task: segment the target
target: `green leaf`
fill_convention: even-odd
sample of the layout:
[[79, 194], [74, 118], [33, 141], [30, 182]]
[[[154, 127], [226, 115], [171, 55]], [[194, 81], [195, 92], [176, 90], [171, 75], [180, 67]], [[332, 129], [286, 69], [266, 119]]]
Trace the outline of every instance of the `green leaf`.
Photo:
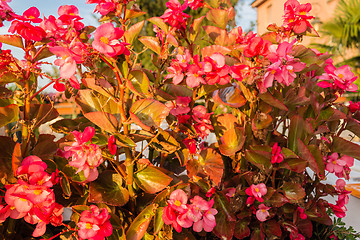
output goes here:
[[0, 127], [2, 127], [8, 124], [13, 122], [18, 121], [19, 117], [19, 106], [15, 104], [12, 104], [5, 107], [0, 107]]
[[295, 202], [299, 201], [305, 197], [305, 191], [300, 184], [297, 183], [285, 182], [282, 187], [282, 188], [284, 191], [286, 198], [288, 198], [291, 202]]
[[117, 174], [118, 173], [111, 171], [107, 170], [102, 172], [96, 180], [90, 183], [89, 192], [89, 202], [100, 203], [105, 203], [112, 206], [122, 206], [126, 204], [129, 200], [129, 195], [128, 190], [122, 187], [123, 181], [121, 175]]
[[14, 150], [12, 156], [12, 165], [13, 175], [16, 176], [17, 176], [17, 169], [20, 167], [23, 160], [22, 156], [21, 145], [20, 143], [16, 143], [14, 147]]
[[245, 133], [245, 129], [243, 128], [238, 127], [234, 127], [227, 130], [226, 130], [221, 138], [221, 144], [219, 145], [219, 149], [222, 154], [226, 156], [232, 156], [237, 152], [241, 150], [245, 142], [245, 137], [246, 139]]
[[205, 17], [206, 16], [201, 16], [203, 17], [196, 18], [193, 22], [189, 30], [190, 35], [190, 39], [193, 43], [194, 42], [200, 31], [201, 24], [203, 20]]
[[159, 39], [155, 37], [147, 36], [143, 36], [139, 38], [139, 41], [144, 45], [156, 53], [160, 55], [161, 53], [161, 47], [159, 41]]
[[5, 34], [7, 35], [0, 35], [0, 42], [13, 46], [24, 49], [24, 47], [22, 37], [21, 37], [18, 35], [11, 35]]
[[285, 159], [284, 161], [280, 163], [280, 168], [285, 168], [298, 173], [303, 173], [307, 166], [308, 166], [308, 162], [306, 160], [297, 158], [288, 158], [290, 159]]
[[129, 137], [125, 135], [123, 135], [119, 133], [115, 133], [114, 135], [116, 140], [116, 144], [124, 147], [136, 147], [136, 143]]
[[[310, 169], [312, 169], [319, 177], [320, 175], [320, 170], [318, 164], [316, 160], [306, 145], [299, 139], [298, 140], [298, 146], [299, 156], [308, 162], [309, 164]], [[314, 151], [316, 150], [313, 147]]]
[[126, 240], [141, 240], [145, 234], [148, 227], [152, 218], [155, 214], [156, 207], [154, 203], [148, 206], [134, 219], [126, 233]]
[[159, 128], [158, 131], [158, 133], [156, 137], [151, 139], [150, 142], [151, 140], [150, 146], [157, 150], [157, 151], [169, 154], [173, 153], [181, 148], [180, 144], [170, 133]]
[[149, 87], [150, 85], [149, 80], [146, 74], [142, 71], [138, 70], [133, 70], [135, 71], [131, 71], [129, 75], [128, 85], [127, 85], [130, 90], [135, 94], [142, 97], [151, 97], [151, 95], [149, 91]]
[[[247, 150], [245, 153], [245, 157], [247, 161], [251, 163], [263, 171], [267, 173], [269, 173], [272, 169], [272, 165], [270, 159], [262, 154], [260, 151], [251, 150]], [[269, 152], [269, 156], [270, 158], [270, 154]]]
[[158, 17], [151, 17], [153, 18], [149, 18], [148, 21], [159, 27], [161, 29], [166, 33], [168, 33], [168, 25], [164, 22], [162, 18]]
[[280, 101], [276, 98], [272, 96], [269, 92], [264, 92], [266, 93], [259, 94], [258, 97], [266, 103], [279, 109], [284, 111], [288, 111], [288, 108]]
[[147, 166], [134, 174], [134, 180], [137, 185], [144, 191], [151, 194], [154, 194], [162, 190], [168, 186], [173, 179], [154, 166]]
[[357, 144], [351, 142], [340, 137], [334, 136], [333, 139], [333, 145], [332, 147], [334, 152], [336, 152], [355, 158], [359, 158], [360, 154], [360, 146]]
[[156, 128], [160, 126], [160, 125], [169, 113], [170, 109], [160, 102], [152, 99], [142, 99], [133, 103], [133, 104], [130, 110], [130, 114], [131, 118], [134, 122], [145, 130], [151, 130], [151, 126]]
[[72, 119], [63, 119], [59, 120], [49, 126], [54, 131], [58, 133], [68, 134], [73, 131], [77, 130], [78, 131], [83, 131], [86, 127], [91, 125], [91, 123], [84, 117], [78, 117], [80, 118]]
[[71, 195], [72, 194], [69, 181], [66, 175], [61, 172], [59, 172], [60, 180], [60, 185], [66, 198], [69, 198]]
[[188, 176], [191, 178], [195, 176], [204, 177], [204, 176], [208, 176], [216, 185], [220, 184], [222, 178], [224, 165], [223, 167], [223, 161], [221, 155], [217, 153], [214, 149], [210, 148], [209, 148], [202, 150], [198, 158], [199, 159], [192, 159], [187, 162], [186, 167], [186, 168], [188, 172]]
[[235, 225], [235, 227], [234, 236], [238, 239], [243, 239], [249, 236], [250, 236], [250, 227], [249, 229], [250, 220], [238, 220]]
[[86, 176], [85, 178], [83, 171], [76, 173], [78, 169], [68, 164], [67, 165], [66, 164], [62, 170], [63, 173], [73, 181], [75, 182], [79, 182], [80, 183], [85, 181], [86, 180]]
[[294, 115], [294, 116], [290, 118], [290, 123], [288, 141], [288, 148], [294, 152], [296, 153], [298, 152], [298, 148], [297, 143], [298, 145], [298, 140], [296, 139], [303, 139], [304, 133], [304, 127], [305, 123], [303, 118], [302, 117], [298, 115]]
[[145, 23], [145, 20], [142, 21], [137, 23], [133, 25], [126, 31], [125, 31], [124, 35], [127, 43], [132, 44], [135, 39], [137, 38], [143, 27]]
[[97, 111], [99, 112], [93, 112], [85, 113], [84, 116], [90, 121], [102, 129], [110, 133], [114, 133], [117, 132], [117, 128], [119, 124], [115, 116], [109, 113], [105, 112], [101, 112]]
[[227, 10], [221, 9], [211, 9], [206, 15], [206, 17], [209, 21], [213, 23], [219, 27], [225, 30], [228, 22], [229, 13]]
[[155, 217], [154, 220], [154, 234], [158, 234], [162, 228], [164, 224], [163, 220], [162, 219], [163, 211], [163, 207], [159, 207], [156, 211]]
[[218, 238], [223, 239], [232, 239], [232, 238], [234, 234], [236, 221], [229, 221], [225, 214], [221, 209], [215, 216], [216, 221], [216, 225], [214, 229], [213, 228], [213, 232]]

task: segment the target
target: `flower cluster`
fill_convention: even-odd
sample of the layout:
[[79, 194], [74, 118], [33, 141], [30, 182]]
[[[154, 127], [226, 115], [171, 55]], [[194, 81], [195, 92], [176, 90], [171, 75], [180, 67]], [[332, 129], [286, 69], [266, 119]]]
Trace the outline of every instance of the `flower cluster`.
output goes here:
[[186, 1], [183, 5], [177, 0], [170, 0], [165, 4], [168, 8], [161, 17], [163, 20], [171, 26], [177, 29], [185, 29], [186, 27], [186, 19], [190, 17], [189, 15], [183, 12], [187, 7], [187, 3]]
[[110, 222], [110, 215], [106, 207], [101, 210], [95, 205], [91, 205], [90, 210], [86, 210], [81, 213], [80, 219], [77, 225], [79, 229], [78, 234], [80, 240], [86, 239], [91, 240], [103, 240], [108, 237], [112, 234], [113, 228]]
[[54, 172], [51, 176], [46, 172], [47, 166], [38, 156], [29, 156], [23, 160], [21, 166], [17, 169], [16, 173], [19, 178], [16, 184], [6, 185], [5, 202], [8, 205], [0, 207], [0, 223], [5, 221], [9, 217], [15, 219], [24, 218], [25, 221], [31, 224], [37, 224], [33, 234], [34, 237], [38, 237], [44, 234], [46, 230], [46, 225], [51, 223], [52, 225], [57, 226], [62, 223], [62, 215], [63, 207], [59, 204], [55, 202], [55, 194], [51, 188], [56, 182], [56, 177]]
[[216, 225], [216, 221], [214, 215], [217, 215], [217, 210], [212, 207], [214, 203], [213, 199], [208, 202], [201, 197], [197, 196], [190, 200], [191, 204], [188, 204], [188, 197], [184, 191], [179, 188], [171, 193], [170, 197], [168, 201], [168, 206], [164, 206], [162, 218], [165, 224], [172, 225], [177, 232], [181, 232], [182, 228], [190, 228], [192, 225], [195, 232], [200, 232], [203, 230], [207, 232], [211, 232]]
[[91, 140], [95, 133], [95, 129], [92, 127], [86, 127], [83, 133], [77, 131], [73, 131], [73, 134], [76, 140], [71, 146], [64, 147], [64, 151], [60, 154], [67, 158], [71, 158], [69, 164], [70, 165], [77, 168], [76, 174], [82, 171], [89, 182], [97, 179], [99, 173], [98, 172], [97, 168], [104, 160], [102, 156], [102, 153], [98, 145], [92, 144], [86, 144]]
[[309, 21], [315, 17], [309, 15], [309, 13], [312, 7], [310, 3], [302, 4], [298, 3], [300, 2], [296, 0], [289, 0], [285, 2], [284, 7], [284, 17], [283, 15], [284, 21], [283, 26], [288, 30], [293, 30], [295, 34], [300, 34], [304, 33], [307, 29], [309, 26], [311, 29], [311, 25]]
[[332, 153], [331, 155], [324, 159], [326, 162], [326, 170], [331, 173], [335, 173], [335, 174], [338, 178], [342, 178], [349, 179], [350, 167], [354, 166], [354, 158], [344, 155], [340, 158], [339, 157], [338, 153]]

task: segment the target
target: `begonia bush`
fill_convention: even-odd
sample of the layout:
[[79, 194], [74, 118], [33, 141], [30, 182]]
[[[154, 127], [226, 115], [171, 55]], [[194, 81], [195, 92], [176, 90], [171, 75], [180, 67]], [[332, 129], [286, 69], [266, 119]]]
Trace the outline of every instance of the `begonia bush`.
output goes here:
[[[10, 0], [0, 1], [0, 22], [9, 21], [9, 34], [0, 35], [0, 42], [22, 49], [25, 58], [17, 60], [4, 44], [0, 51], [0, 126], [7, 129], [6, 136], [0, 136], [0, 232], [7, 239], [62, 239], [125, 239], [129, 240], [152, 239], [311, 239], [317, 229], [331, 229], [322, 233], [321, 238], [336, 237], [336, 228], [326, 228], [332, 225], [331, 212], [341, 219], [345, 216], [350, 192], [344, 188], [355, 159], [360, 153], [360, 147], [343, 134], [345, 130], [360, 137], [360, 104], [351, 102], [349, 106], [337, 100], [344, 92], [357, 92], [356, 77], [348, 66], [335, 67], [330, 55], [301, 45], [302, 37], [319, 35], [311, 25], [311, 5], [289, 0], [284, 4], [283, 26], [270, 25], [267, 32], [261, 36], [230, 25], [235, 15], [233, 7], [226, 0], [169, 0], [164, 14], [138, 23], [137, 18], [145, 14], [132, 0], [87, 0], [101, 16], [99, 27], [85, 26], [76, 6], [66, 5], [58, 8], [58, 16], [43, 16], [35, 6], [21, 14], [12, 10]], [[51, 85], [81, 109], [81, 114], [75, 118], [59, 118], [55, 103], [43, 93]], [[144, 69], [141, 60], [144, 51], [151, 51], [153, 70]], [[38, 128], [51, 121], [51, 130], [62, 137], [44, 133]], [[52, 75], [42, 70], [47, 65], [58, 66], [59, 75]], [[154, 36], [142, 36], [144, 24], [153, 26]], [[199, 8], [207, 9], [206, 15], [195, 19], [190, 14]], [[338, 179], [335, 186], [325, 182], [328, 174], [334, 174]], [[145, 46], [141, 52], [136, 52], [133, 45], [138, 40]], [[49, 83], [39, 89], [39, 79], [49, 79]], [[63, 217], [63, 211], [72, 213], [70, 220]]]

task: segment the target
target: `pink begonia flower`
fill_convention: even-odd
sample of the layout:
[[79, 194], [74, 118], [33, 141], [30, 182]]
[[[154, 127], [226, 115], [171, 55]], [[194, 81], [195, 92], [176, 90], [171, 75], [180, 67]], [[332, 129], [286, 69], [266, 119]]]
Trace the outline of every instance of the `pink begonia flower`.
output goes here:
[[108, 142], [108, 148], [111, 154], [114, 155], [116, 154], [117, 149], [116, 140], [114, 136], [113, 135], [109, 137]]
[[102, 158], [102, 154], [100, 149], [98, 145], [92, 144], [85, 144], [91, 140], [95, 133], [95, 129], [92, 127], [86, 127], [83, 133], [77, 131], [73, 131], [73, 135], [75, 136], [76, 141], [70, 146], [65, 147], [63, 154], [65, 158], [71, 158], [69, 165], [78, 168], [77, 172], [83, 171], [84, 175], [87, 179], [88, 182], [97, 179], [98, 175], [97, 167], [103, 163], [104, 159]]
[[193, 230], [197, 232], [201, 232], [203, 228], [205, 232], [211, 232], [214, 228], [216, 225], [216, 221], [215, 216], [218, 212], [216, 209], [212, 208], [214, 201], [212, 198], [205, 206], [205, 202], [207, 201], [201, 203], [201, 206], [197, 206], [195, 207], [200, 208], [203, 210], [202, 219], [199, 220], [195, 222], [194, 220], [194, 223]]
[[304, 33], [307, 29], [307, 28], [312, 26], [311, 25], [309, 21], [315, 17], [308, 15], [312, 7], [310, 3], [302, 4], [300, 4], [298, 0], [289, 0], [285, 2], [284, 7], [284, 13], [285, 13], [283, 17], [284, 19], [283, 26], [287, 31], [293, 30], [295, 34], [300, 34]]
[[250, 67], [247, 65], [241, 64], [237, 64], [230, 67], [231, 72], [230, 73], [232, 77], [233, 78], [239, 81], [241, 81], [245, 78], [250, 75]]
[[305, 240], [305, 237], [301, 234], [297, 232], [291, 232], [290, 235], [290, 239], [293, 240]]
[[247, 205], [251, 205], [255, 200], [255, 199], [259, 201], [259, 202], [263, 202], [263, 200], [262, 196], [266, 195], [267, 191], [266, 185], [263, 183], [262, 183], [255, 185], [253, 184], [248, 188], [245, 190], [245, 193], [249, 196], [247, 200]]
[[183, 140], [183, 142], [185, 145], [189, 150], [190, 154], [196, 154], [197, 150], [197, 143], [195, 139], [191, 139], [187, 138]]
[[300, 207], [298, 207], [297, 210], [299, 213], [299, 217], [302, 219], [307, 219], [307, 216], [304, 209]]
[[204, 61], [211, 64], [211, 69], [209, 69], [205, 72], [206, 74], [205, 79], [207, 83], [211, 85], [218, 84], [222, 85], [226, 84], [230, 82], [231, 78], [229, 74], [230, 70], [230, 68], [225, 62], [225, 57], [223, 54], [219, 53], [215, 53], [210, 56], [204, 58]]
[[346, 92], [344, 91], [356, 92], [358, 88], [356, 84], [353, 83], [357, 78], [351, 70], [351, 68], [347, 65], [342, 66], [338, 68], [336, 68], [333, 64], [332, 58], [325, 61], [328, 65], [325, 68], [325, 73], [318, 77], [318, 79], [323, 80], [317, 84], [319, 87], [326, 88], [331, 88], [335, 90], [337, 90], [341, 93]]
[[39, 18], [40, 14], [39, 10], [35, 7], [31, 7], [25, 11], [24, 12], [22, 16], [18, 15], [14, 15], [15, 18], [22, 21], [27, 21], [35, 23], [39, 23], [43, 21], [41, 20], [43, 19]]
[[188, 208], [187, 205], [188, 197], [186, 193], [182, 190], [180, 189], [178, 189], [172, 192], [168, 201], [168, 205], [176, 211], [181, 212], [179, 213], [184, 213], [186, 212]]
[[185, 2], [182, 6], [178, 0], [170, 0], [165, 4], [168, 8], [161, 17], [163, 20], [171, 26], [175, 28], [179, 29], [183, 28], [184, 30], [186, 27], [186, 19], [190, 17], [188, 14], [183, 13], [183, 12], [187, 7], [187, 3]]
[[175, 104], [172, 105], [174, 106], [166, 105], [171, 108], [170, 113], [175, 116], [176, 116], [189, 113], [190, 111], [190, 109], [189, 104], [190, 104], [192, 100], [190, 97], [186, 97], [178, 96], [175, 101]]
[[191, 9], [196, 10], [199, 8], [203, 7], [204, 5], [204, 0], [186, 0], [186, 2]]
[[9, 32], [14, 33], [16, 32], [17, 33], [26, 40], [39, 41], [40, 41], [46, 36], [46, 32], [40, 27], [36, 26], [32, 26], [31, 24], [22, 22], [15, 20], [13, 21], [12, 22], [10, 27], [8, 30]]
[[172, 225], [177, 232], [181, 232], [182, 228], [178, 223], [177, 220], [177, 215], [172, 207], [168, 206], [167, 206], [163, 208], [163, 212], [162, 219], [166, 225]]
[[260, 204], [259, 207], [259, 208], [256, 212], [256, 216], [258, 220], [262, 222], [266, 221], [266, 219], [269, 215], [268, 209], [269, 211], [270, 207], [266, 207], [264, 204]]
[[109, 1], [104, 1], [99, 3], [96, 7], [94, 12], [98, 12], [102, 15], [105, 15], [115, 10], [116, 8], [116, 4], [112, 1], [107, 0]]
[[271, 163], [273, 164], [277, 163], [281, 163], [282, 162], [284, 158], [282, 154], [281, 153], [281, 147], [277, 145], [279, 144], [277, 143], [275, 143], [272, 148], [272, 152]]
[[269, 47], [271, 44], [271, 42], [260, 37], [252, 37], [247, 41], [248, 45], [245, 48], [243, 53], [245, 57], [251, 58], [259, 55], [264, 56], [266, 56], [269, 52]]
[[112, 23], [106, 23], [99, 26], [94, 33], [94, 40], [92, 43], [93, 48], [103, 54], [110, 57], [114, 57], [121, 54], [128, 55], [130, 54], [129, 50], [126, 47], [127, 43], [121, 42], [118, 40], [123, 36], [124, 32], [124, 31], [119, 28], [115, 28]]
[[331, 208], [336, 216], [339, 218], [344, 218], [346, 215], [347, 208], [343, 205], [343, 206], [336, 204], [336, 205], [329, 203], [328, 203]]
[[212, 187], [207, 191], [206, 196], [206, 197], [210, 198], [215, 192], [216, 191], [215, 187]]
[[355, 113], [356, 111], [360, 110], [360, 102], [353, 103], [352, 101], [349, 101], [349, 107], [348, 105], [349, 110], [351, 113]]
[[193, 115], [192, 114], [193, 119], [195, 122], [194, 127], [197, 133], [201, 138], [205, 138], [210, 134], [210, 130], [214, 130], [213, 129], [210, 119], [211, 113], [207, 113], [207, 111], [205, 107], [201, 105], [197, 105], [199, 106], [194, 107], [192, 111]]
[[113, 228], [110, 222], [111, 217], [106, 207], [101, 210], [95, 205], [91, 205], [90, 210], [86, 210], [81, 213], [80, 219], [77, 225], [79, 228], [78, 234], [80, 240], [86, 239], [91, 240], [103, 240], [112, 234]]
[[343, 179], [338, 179], [336, 182], [336, 188], [338, 195], [339, 193], [337, 203], [340, 206], [345, 206], [349, 201], [349, 194], [352, 192], [345, 189], [346, 183]]
[[354, 159], [351, 157], [344, 155], [340, 158], [338, 157], [340, 156], [336, 153], [334, 153], [329, 156], [328, 157], [326, 165], [326, 170], [330, 172], [330, 173], [334, 173], [339, 174], [343, 172], [345, 167], [352, 167], [354, 163]]

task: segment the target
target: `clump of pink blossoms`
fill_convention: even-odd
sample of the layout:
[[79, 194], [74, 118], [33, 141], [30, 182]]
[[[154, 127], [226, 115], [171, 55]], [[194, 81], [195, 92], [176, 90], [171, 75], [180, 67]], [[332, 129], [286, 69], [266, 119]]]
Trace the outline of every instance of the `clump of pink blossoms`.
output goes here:
[[15, 184], [5, 186], [7, 190], [4, 197], [6, 205], [0, 207], [0, 223], [5, 221], [9, 217], [15, 219], [24, 218], [25, 221], [31, 224], [36, 224], [36, 227], [32, 235], [36, 237], [42, 236], [46, 230], [46, 225], [50, 223], [55, 226], [59, 226], [62, 222], [62, 215], [63, 207], [59, 204], [55, 203], [55, 194], [51, 188], [57, 181], [55, 173], [49, 175], [46, 171], [47, 165], [38, 156], [29, 156], [23, 160], [22, 164], [17, 170], [16, 174], [19, 178], [18, 182]]
[[247, 200], [247, 205], [250, 205], [254, 203], [255, 199], [259, 201], [259, 202], [263, 202], [264, 201], [262, 197], [262, 196], [266, 195], [267, 191], [267, 188], [265, 184], [263, 183], [262, 183], [255, 185], [253, 184], [248, 188], [245, 190], [245, 193], [249, 196]]
[[193, 230], [197, 232], [201, 232], [203, 230], [207, 232], [211, 232], [216, 225], [216, 221], [214, 215], [217, 215], [217, 210], [212, 207], [214, 203], [213, 199], [208, 202], [201, 197], [197, 196], [190, 200], [191, 204], [187, 204], [188, 200], [188, 197], [184, 191], [179, 188], [171, 193], [170, 197], [168, 201], [168, 206], [164, 207], [163, 212], [162, 218], [165, 224], [172, 225], [177, 232], [181, 232], [182, 228], [189, 228], [193, 225]]
[[67, 158], [71, 158], [69, 164], [74, 167], [78, 168], [77, 173], [83, 171], [84, 175], [87, 179], [88, 182], [93, 181], [98, 178], [98, 174], [97, 167], [103, 163], [104, 159], [102, 158], [102, 154], [100, 149], [98, 145], [92, 144], [86, 144], [91, 140], [95, 133], [95, 129], [92, 127], [86, 127], [83, 133], [76, 131], [72, 132], [75, 137], [76, 141], [70, 146], [65, 147], [62, 155]]
[[86, 239], [91, 240], [103, 240], [112, 234], [113, 229], [109, 219], [111, 217], [106, 207], [101, 210], [95, 205], [91, 205], [90, 210], [86, 210], [81, 213], [80, 220], [77, 225], [79, 227], [78, 234], [80, 240]]
[[354, 158], [344, 155], [340, 158], [339, 157], [338, 153], [332, 153], [331, 155], [327, 157], [327, 160], [325, 157], [326, 165], [326, 170], [331, 173], [335, 173], [336, 176], [340, 178], [344, 177], [345, 179], [349, 179], [350, 167], [354, 166]]

